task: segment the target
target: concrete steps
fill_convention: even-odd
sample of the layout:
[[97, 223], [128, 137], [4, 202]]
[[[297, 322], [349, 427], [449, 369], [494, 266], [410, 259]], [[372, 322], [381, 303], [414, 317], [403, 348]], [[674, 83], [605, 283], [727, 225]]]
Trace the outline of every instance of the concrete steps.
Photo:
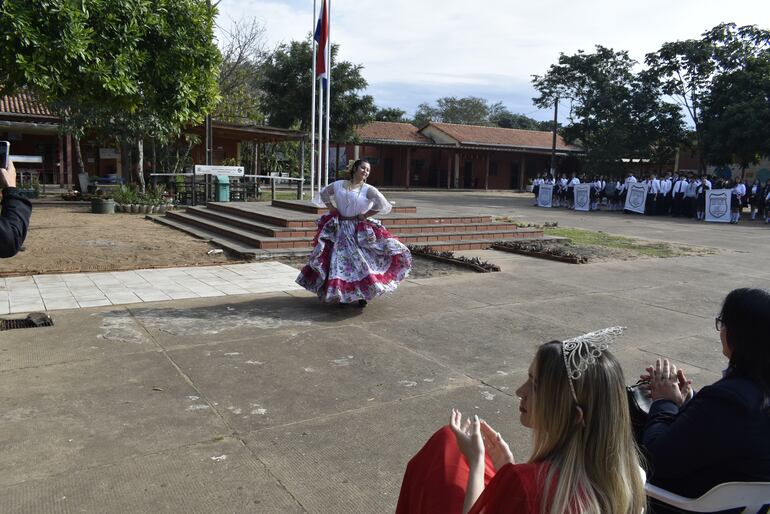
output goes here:
[[[262, 203], [211, 203], [206, 207], [189, 207], [184, 211], [170, 211], [164, 216], [147, 216], [152, 220], [208, 240], [225, 249], [248, 258], [258, 258], [271, 255], [286, 255], [307, 254], [311, 249], [312, 240], [316, 232], [317, 213], [309, 213], [293, 207], [306, 207], [307, 202], [281, 202], [290, 204], [289, 208], [273, 206]], [[536, 239], [543, 237], [542, 229], [521, 228], [512, 223], [492, 221], [491, 216], [463, 216], [429, 217], [421, 216], [414, 212], [400, 212], [383, 216], [382, 220], [389, 231], [407, 245], [430, 246], [442, 251], [478, 249], [488, 248], [494, 241]]]

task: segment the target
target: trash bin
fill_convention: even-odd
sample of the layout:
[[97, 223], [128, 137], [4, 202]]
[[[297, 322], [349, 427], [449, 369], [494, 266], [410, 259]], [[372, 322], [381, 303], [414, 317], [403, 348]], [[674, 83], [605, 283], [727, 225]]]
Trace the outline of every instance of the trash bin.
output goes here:
[[216, 195], [216, 201], [221, 202], [226, 202], [230, 201], [230, 185], [229, 176], [223, 175], [217, 175], [216, 178], [217, 182]]

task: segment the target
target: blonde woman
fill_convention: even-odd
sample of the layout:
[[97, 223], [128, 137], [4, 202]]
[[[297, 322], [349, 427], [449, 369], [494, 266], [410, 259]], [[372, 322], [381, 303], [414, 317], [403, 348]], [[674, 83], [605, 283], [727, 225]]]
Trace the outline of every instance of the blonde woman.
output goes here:
[[461, 413], [453, 409], [449, 426], [438, 431], [409, 463], [404, 477], [396, 514], [416, 513], [553, 514], [640, 514], [646, 505], [638, 452], [633, 439], [621, 366], [613, 355], [606, 350], [608, 340], [622, 331], [618, 326], [564, 342], [553, 341], [540, 346], [529, 368], [528, 379], [516, 392], [520, 399], [520, 423], [533, 431], [533, 451], [527, 463], [516, 465], [507, 444], [494, 429], [476, 417], [463, 422]]

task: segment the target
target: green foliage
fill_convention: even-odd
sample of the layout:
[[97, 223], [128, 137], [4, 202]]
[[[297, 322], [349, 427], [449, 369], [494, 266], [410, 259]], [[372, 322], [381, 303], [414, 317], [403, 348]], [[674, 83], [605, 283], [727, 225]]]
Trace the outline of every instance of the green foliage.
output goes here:
[[[716, 142], [729, 135], [716, 133], [706, 136], [703, 125], [703, 109], [705, 104], [710, 103], [710, 96], [718, 78], [722, 75], [736, 72], [744, 68], [747, 62], [767, 51], [770, 41], [770, 32], [752, 25], [739, 27], [732, 23], [723, 23], [702, 34], [702, 39], [694, 39], [664, 43], [659, 50], [646, 56], [646, 61], [651, 73], [659, 80], [664, 93], [672, 96], [688, 114], [693, 124], [701, 158], [701, 169], [705, 171], [705, 161], [703, 157], [707, 155], [724, 155], [722, 150], [710, 151], [706, 142]], [[711, 130], [719, 130], [720, 124], [711, 124]]]
[[566, 141], [579, 143], [585, 150], [587, 165], [597, 173], [612, 173], [622, 158], [639, 158], [664, 159], [671, 156], [683, 137], [683, 127], [681, 115], [676, 107], [663, 101], [658, 83], [645, 73], [635, 74], [633, 70], [636, 63], [626, 52], [598, 46], [594, 53], [579, 52], [573, 55], [560, 54], [558, 64], [551, 66], [545, 75], [533, 77], [533, 84], [540, 94], [534, 101], [538, 107], [552, 107], [556, 97], [570, 101], [569, 124], [562, 130]]
[[739, 164], [744, 169], [760, 160], [762, 156], [770, 155], [770, 49], [759, 56], [747, 58], [744, 67], [718, 76], [714, 80], [710, 93], [703, 103], [702, 126], [705, 155], [710, 163], [717, 165]]
[[184, 125], [200, 121], [217, 99], [216, 73], [220, 55], [213, 41], [213, 12], [204, 0], [50, 0], [35, 2], [23, 0], [5, 0], [0, 9], [0, 39], [4, 43], [0, 61], [2, 92], [10, 92], [19, 87], [29, 87], [65, 118], [68, 131], [79, 137], [87, 129], [131, 141], [144, 136], [164, 138], [177, 133]]
[[423, 103], [419, 105], [415, 114], [415, 125], [422, 126], [431, 121], [438, 122], [452, 123], [474, 125], [485, 125], [489, 123], [489, 109], [488, 102], [484, 99], [472, 96], [463, 98], [451, 97], [443, 97], [438, 99], [435, 106], [427, 103]]
[[454, 123], [472, 125], [481, 125], [530, 130], [543, 130], [548, 131], [552, 130], [552, 123], [538, 121], [521, 114], [514, 114], [501, 102], [489, 104], [487, 100], [476, 97], [457, 98], [453, 97], [438, 98], [435, 105], [424, 103], [419, 105], [415, 114], [414, 124], [420, 127], [432, 121], [437, 122]]
[[406, 112], [398, 108], [381, 108], [377, 110], [374, 116], [374, 120], [378, 121], [391, 122], [399, 122], [404, 123], [409, 121], [406, 118]]
[[[266, 114], [270, 125], [282, 127], [298, 126], [300, 130], [310, 131], [311, 123], [311, 79], [312, 47], [309, 40], [299, 42], [294, 40], [289, 44], [280, 45], [266, 60], [262, 68], [261, 88], [264, 94], [262, 106]], [[361, 73], [363, 67], [346, 61], [337, 61], [338, 45], [332, 45], [331, 116], [330, 125], [331, 137], [334, 142], [346, 142], [354, 139], [354, 127], [371, 120], [376, 112], [373, 99], [370, 95], [362, 95], [367, 85]]]
[[541, 131], [549, 131], [553, 130], [553, 123], [550, 121], [539, 121], [522, 114], [511, 113], [501, 102], [497, 102], [489, 107], [489, 121], [491, 125], [504, 128], [519, 129]]

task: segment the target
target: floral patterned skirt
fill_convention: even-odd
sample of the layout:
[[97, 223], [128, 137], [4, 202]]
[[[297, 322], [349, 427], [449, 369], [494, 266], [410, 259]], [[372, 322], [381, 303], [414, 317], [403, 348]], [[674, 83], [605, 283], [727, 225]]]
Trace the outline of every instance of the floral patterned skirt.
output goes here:
[[413, 258], [407, 247], [393, 236], [377, 220], [340, 220], [337, 216], [325, 215], [318, 220], [319, 227], [308, 262], [302, 269], [296, 282], [308, 290], [317, 294], [321, 301], [331, 303], [351, 303], [361, 300], [370, 300], [382, 294], [393, 292], [397, 286], [410, 272]]

